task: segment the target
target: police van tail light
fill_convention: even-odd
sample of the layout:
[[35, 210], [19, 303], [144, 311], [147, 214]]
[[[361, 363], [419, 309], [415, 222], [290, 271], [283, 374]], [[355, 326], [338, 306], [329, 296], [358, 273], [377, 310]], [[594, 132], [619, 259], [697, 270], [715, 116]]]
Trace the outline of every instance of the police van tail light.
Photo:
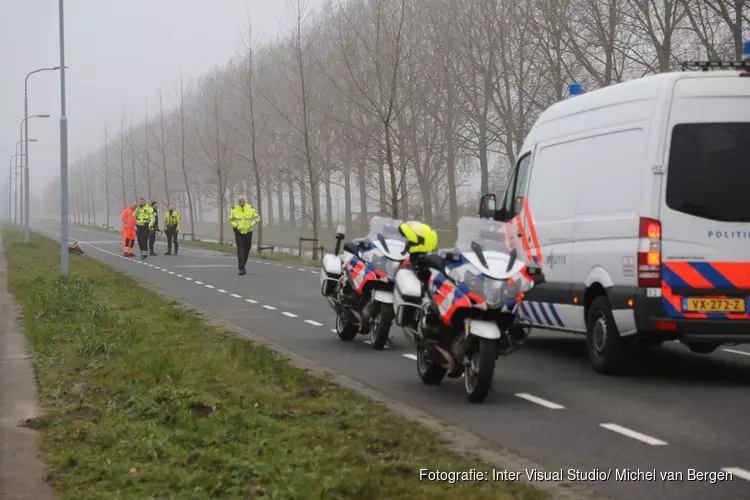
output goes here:
[[644, 288], [661, 288], [661, 223], [655, 219], [640, 218], [638, 258], [638, 286]]

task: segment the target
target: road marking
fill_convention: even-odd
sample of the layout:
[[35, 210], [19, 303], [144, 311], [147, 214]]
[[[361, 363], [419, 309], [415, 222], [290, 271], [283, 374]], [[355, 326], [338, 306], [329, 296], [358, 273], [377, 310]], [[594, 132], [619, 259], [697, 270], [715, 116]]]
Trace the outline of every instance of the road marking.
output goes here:
[[185, 277], [186, 280], [193, 281], [193, 279], [189, 277]]
[[316, 322], [318, 321], [308, 320], [303, 320], [307, 323], [314, 326], [322, 326], [322, 323]]
[[723, 351], [730, 353], [741, 355], [750, 356], [750, 352], [748, 352], [732, 349], [722, 348]]
[[268, 305], [265, 305], [261, 306], [269, 310], [275, 310], [278, 308]]
[[[365, 340], [363, 341], [365, 344], [372, 345], [372, 342], [369, 340]], [[388, 349], [391, 347], [387, 345], [384, 345], [383, 347], [384, 349]]]
[[241, 295], [237, 294], [233, 294], [235, 293], [231, 294], [231, 296], [237, 298], [241, 298]]
[[417, 361], [417, 356], [414, 354], [402, 354], [403, 357], [413, 360]]
[[258, 302], [252, 299], [246, 299], [246, 302], [253, 304], [257, 304]]
[[293, 266], [284, 266], [288, 269], [293, 269]]
[[220, 289], [216, 290], [220, 293], [227, 293], [226, 290]]
[[210, 289], [214, 289], [215, 287], [215, 286], [207, 284], [204, 286]]
[[234, 265], [222, 264], [197, 264], [195, 265], [177, 265], [172, 267], [177, 268], [200, 268], [221, 267], [235, 267]]
[[169, 274], [174, 275], [175, 275], [175, 273], [171, 271], [169, 271]]
[[722, 469], [722, 471], [730, 473], [734, 476], [750, 481], [750, 472], [744, 469], [736, 467], [727, 467]]
[[618, 425], [613, 423], [600, 424], [600, 426], [604, 428], [650, 445], [656, 446], [661, 445], [667, 445], [667, 443], [661, 440]]
[[308, 270], [302, 268], [298, 268], [297, 270], [305, 272], [306, 271]]
[[[160, 270], [158, 269], [162, 269], [161, 268], [157, 266], [152, 266], [156, 268], [154, 269]], [[142, 261], [141, 263], [143, 263]]]
[[289, 317], [296, 318], [297, 316], [298, 315], [288, 312], [282, 312], [282, 314]]
[[337, 330], [335, 329], [331, 329], [331, 332], [336, 333], [337, 333]]
[[518, 397], [550, 409], [564, 409], [564, 406], [558, 404], [538, 397], [527, 393], [517, 393], [516, 396]]
[[281, 264], [274, 264], [275, 267], [282, 267]]
[[310, 271], [311, 274], [317, 274], [320, 272], [316, 271]]
[[185, 277], [183, 275], [179, 274], [178, 274], [176, 276], [181, 278]]
[[194, 283], [201, 285], [203, 285], [203, 282], [199, 281], [194, 281]]

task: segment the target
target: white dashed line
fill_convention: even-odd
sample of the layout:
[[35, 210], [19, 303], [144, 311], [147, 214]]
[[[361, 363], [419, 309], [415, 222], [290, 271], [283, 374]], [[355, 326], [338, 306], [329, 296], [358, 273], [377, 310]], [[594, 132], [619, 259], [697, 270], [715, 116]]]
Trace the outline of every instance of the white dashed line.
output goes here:
[[417, 356], [414, 354], [402, 354], [403, 357], [413, 360], [417, 361]]
[[257, 304], [258, 302], [252, 299], [246, 299], [246, 302], [253, 304]]
[[331, 329], [331, 332], [336, 333], [337, 333], [337, 330], [335, 329]]
[[261, 306], [269, 310], [275, 310], [278, 308], [268, 305], [265, 305]]
[[[363, 341], [365, 344], [372, 345], [372, 342], [369, 340], [365, 340]], [[384, 349], [388, 349], [391, 347], [387, 345], [384, 345], [383, 347]]]
[[303, 320], [307, 323], [314, 326], [322, 326], [322, 323], [317, 322], [312, 320]]
[[303, 271], [304, 272], [308, 270], [301, 268], [296, 269], [299, 271]]
[[550, 409], [564, 409], [564, 406], [558, 404], [538, 397], [530, 394], [524, 393], [517, 393], [516, 396], [518, 397]]
[[275, 267], [283, 267], [279, 264], [274, 264]]
[[235, 293], [231, 294], [229, 294], [233, 297], [237, 298], [241, 298], [241, 295], [237, 294], [233, 294]]
[[203, 285], [203, 282], [199, 281], [194, 281], [194, 283], [201, 285]]
[[226, 290], [220, 289], [216, 290], [220, 293], [227, 293]]
[[210, 289], [214, 289], [215, 287], [215, 286], [207, 284], [206, 283], [205, 287]]
[[161, 268], [157, 266], [152, 266], [156, 268], [154, 269], [160, 270]]
[[189, 277], [185, 277], [185, 279], [189, 281], [193, 281], [193, 279]]
[[750, 472], [744, 469], [736, 467], [727, 467], [722, 469], [722, 471], [727, 472], [735, 476], [745, 480], [750, 481]]
[[620, 434], [642, 442], [654, 446], [660, 446], [667, 445], [666, 442], [658, 439], [638, 432], [613, 423], [608, 423], [604, 424], [600, 424], [601, 427]]
[[171, 271], [169, 271], [169, 274], [174, 275], [175, 275], [175, 273]]
[[295, 318], [297, 317], [297, 315], [289, 312], [282, 312], [282, 314], [288, 317]]
[[750, 352], [748, 352], [732, 349], [722, 348], [723, 351], [726, 352], [740, 355], [749, 356], [750, 356]]
[[176, 276], [181, 278], [185, 277], [183, 275], [179, 274], [178, 274]]
[[294, 269], [293, 266], [284, 266], [288, 269]]

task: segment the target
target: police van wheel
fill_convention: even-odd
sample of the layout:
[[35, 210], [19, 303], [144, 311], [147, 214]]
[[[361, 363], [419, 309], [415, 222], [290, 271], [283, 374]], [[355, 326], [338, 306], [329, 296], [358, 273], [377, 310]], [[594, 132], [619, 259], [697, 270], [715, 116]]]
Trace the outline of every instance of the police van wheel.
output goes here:
[[606, 296], [599, 296], [594, 299], [590, 307], [587, 322], [587, 333], [586, 342], [590, 360], [595, 372], [602, 374], [615, 374], [621, 371], [625, 362], [627, 347], [626, 342], [621, 338], [615, 322], [609, 302]]
[[693, 353], [702, 354], [709, 354], [715, 351], [719, 346], [719, 344], [705, 343], [688, 343], [687, 346]]

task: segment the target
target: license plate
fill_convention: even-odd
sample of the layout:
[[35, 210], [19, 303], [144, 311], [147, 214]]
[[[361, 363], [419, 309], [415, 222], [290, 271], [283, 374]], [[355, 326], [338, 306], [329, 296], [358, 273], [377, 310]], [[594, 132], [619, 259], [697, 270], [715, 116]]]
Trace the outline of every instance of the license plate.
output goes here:
[[742, 298], [685, 298], [683, 301], [683, 312], [708, 313], [746, 313], [746, 301]]

